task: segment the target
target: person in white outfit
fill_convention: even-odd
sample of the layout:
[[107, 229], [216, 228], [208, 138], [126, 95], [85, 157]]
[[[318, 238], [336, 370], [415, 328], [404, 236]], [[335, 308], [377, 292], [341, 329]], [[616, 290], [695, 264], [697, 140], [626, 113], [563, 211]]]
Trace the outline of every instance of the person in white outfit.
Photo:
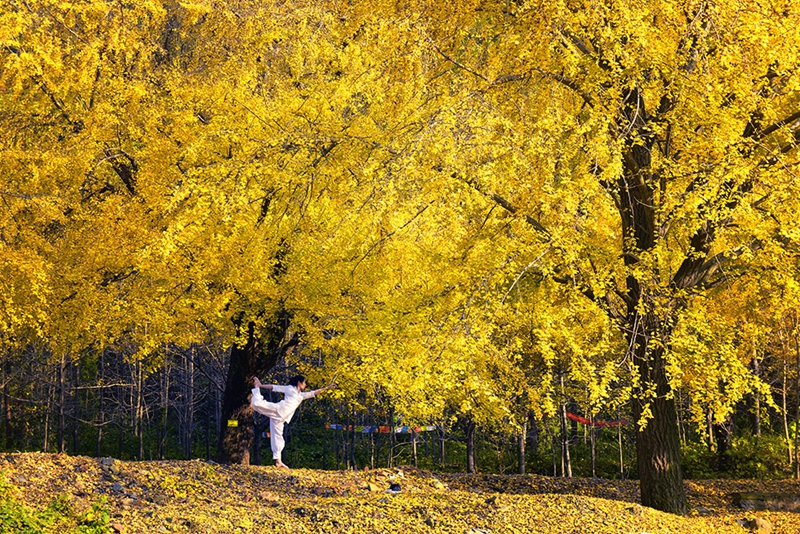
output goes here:
[[[254, 386], [252, 390], [251, 405], [255, 411], [270, 418], [270, 442], [273, 455], [277, 467], [288, 468], [282, 461], [281, 454], [285, 444], [283, 436], [284, 425], [290, 422], [296, 410], [303, 400], [314, 397], [319, 393], [334, 388], [336, 384], [332, 383], [320, 389], [307, 392], [302, 391], [306, 388], [306, 379], [302, 376], [296, 376], [290, 380], [289, 385], [285, 386], [269, 384], [262, 384], [258, 378], [254, 376]], [[284, 394], [284, 398], [280, 402], [276, 403], [266, 401], [261, 392], [261, 388]]]

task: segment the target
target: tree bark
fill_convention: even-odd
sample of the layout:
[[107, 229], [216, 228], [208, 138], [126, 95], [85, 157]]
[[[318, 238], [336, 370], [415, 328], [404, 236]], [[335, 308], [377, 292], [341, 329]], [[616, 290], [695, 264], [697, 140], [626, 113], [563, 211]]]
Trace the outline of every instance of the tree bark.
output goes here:
[[518, 474], [523, 475], [526, 473], [526, 447], [527, 429], [528, 425], [526, 417], [523, 423], [518, 436]]
[[645, 427], [640, 429], [636, 437], [637, 462], [640, 480], [641, 504], [660, 510], [681, 514], [686, 513], [687, 507], [681, 467], [677, 414], [674, 398], [670, 394], [669, 383], [663, 358], [663, 348], [654, 348], [648, 355], [644, 347], [636, 348], [636, 360], [639, 376], [645, 378], [644, 384], [654, 384], [656, 389], [655, 398], [645, 397], [640, 389], [634, 397], [634, 424], [638, 424], [648, 407], [652, 417], [647, 419]]
[[3, 372], [2, 380], [3, 388], [3, 409], [5, 440], [5, 446], [6, 450], [13, 450], [12, 421], [12, 412], [11, 407], [9, 386], [10, 364], [7, 353], [4, 353], [4, 359], [2, 368]]
[[[754, 395], [754, 432], [757, 437], [761, 437], [761, 398], [760, 394], [757, 390]], [[760, 367], [758, 358], [754, 347], [752, 360], [754, 373], [757, 378], [760, 377]]]
[[62, 356], [59, 368], [59, 392], [58, 415], [57, 440], [57, 453], [65, 453], [65, 416], [66, 394], [66, 373], [67, 357], [65, 352]]
[[[634, 86], [623, 96], [620, 125], [628, 132], [623, 158], [623, 172], [617, 183], [618, 203], [622, 231], [624, 263], [629, 272], [626, 282], [626, 310], [623, 325], [629, 353], [638, 376], [638, 386], [634, 393], [633, 411], [636, 425], [645, 424], [637, 434], [636, 444], [642, 504], [664, 511], [679, 514], [687, 513], [687, 505], [681, 470], [677, 411], [666, 369], [664, 347], [669, 345], [676, 309], [668, 310], [656, 317], [654, 310], [654, 291], [661, 291], [657, 285], [653, 288], [636, 277], [635, 268], [642, 253], [654, 249], [658, 233], [654, 191], [662, 182], [651, 166], [653, 152], [657, 141], [650, 123], [654, 118], [648, 112], [642, 93]], [[702, 278], [702, 267], [714, 236], [714, 225], [702, 223], [691, 239], [685, 259], [672, 278], [671, 285], [675, 290], [683, 290], [698, 284]], [[653, 417], [641, 418], [648, 413]]]
[[261, 357], [261, 343], [255, 338], [254, 324], [250, 323], [248, 327], [248, 337], [245, 346], [234, 345], [231, 350], [230, 362], [223, 399], [222, 414], [217, 460], [219, 463], [250, 465], [250, 450], [253, 440], [253, 413], [249, 403], [252, 387], [252, 377], [257, 375], [259, 369], [258, 362]]
[[266, 350], [263, 350], [262, 342], [256, 336], [254, 322], [249, 322], [247, 329], [247, 340], [244, 346], [234, 345], [231, 350], [230, 359], [222, 405], [221, 424], [217, 459], [219, 463], [248, 465], [250, 461], [250, 449], [253, 443], [254, 431], [253, 411], [250, 405], [250, 398], [254, 376], [263, 375], [274, 366], [285, 351], [296, 345], [297, 339], [290, 340], [286, 345], [282, 345], [288, 327], [289, 315], [281, 311], [274, 319], [265, 332]]
[[572, 476], [571, 462], [569, 444], [569, 433], [566, 415], [566, 405], [562, 403], [560, 411], [561, 437], [561, 471], [562, 477], [571, 478]]
[[466, 426], [466, 443], [467, 465], [467, 472], [470, 474], [474, 474], [478, 471], [476, 470], [475, 447], [475, 441], [476, 425], [474, 421], [468, 420]]

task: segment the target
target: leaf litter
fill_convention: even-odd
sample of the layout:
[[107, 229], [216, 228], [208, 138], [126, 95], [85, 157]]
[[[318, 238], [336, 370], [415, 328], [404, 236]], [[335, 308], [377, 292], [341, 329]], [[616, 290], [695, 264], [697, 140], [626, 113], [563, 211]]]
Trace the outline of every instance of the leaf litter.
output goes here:
[[411, 468], [365, 470], [361, 471], [283, 470], [270, 466], [222, 465], [201, 460], [129, 461], [39, 453], [17, 453], [0, 456], [0, 471], [19, 501], [33, 508], [43, 508], [58, 496], [68, 499], [77, 511], [86, 511], [103, 497], [110, 514], [109, 531], [121, 534], [172, 532], [211, 533], [404, 533], [426, 532], [467, 534], [524, 533], [741, 533], [749, 531], [739, 523], [759, 517], [772, 522], [774, 534], [800, 532], [800, 516], [790, 512], [748, 512], [734, 507], [732, 493], [765, 491], [800, 494], [799, 481], [719, 480], [686, 481], [690, 515], [674, 516], [639, 505], [638, 481], [547, 477], [536, 475], [474, 475], [430, 472]]

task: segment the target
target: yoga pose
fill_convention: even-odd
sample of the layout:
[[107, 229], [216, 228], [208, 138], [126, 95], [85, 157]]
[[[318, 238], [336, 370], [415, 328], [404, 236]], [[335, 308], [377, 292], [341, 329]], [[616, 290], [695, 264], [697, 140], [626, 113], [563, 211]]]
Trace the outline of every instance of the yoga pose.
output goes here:
[[[266, 385], [262, 384], [258, 378], [254, 376], [254, 387], [252, 391], [251, 405], [255, 411], [270, 418], [270, 442], [273, 455], [277, 467], [289, 469], [282, 461], [281, 454], [285, 444], [283, 436], [284, 424], [289, 422], [298, 407], [303, 400], [314, 397], [319, 393], [336, 387], [334, 382], [320, 389], [307, 392], [302, 391], [306, 388], [306, 382], [303, 376], [298, 375], [291, 379], [288, 386], [274, 385], [270, 384]], [[277, 403], [266, 401], [262, 395], [261, 388], [284, 394], [284, 399]]]

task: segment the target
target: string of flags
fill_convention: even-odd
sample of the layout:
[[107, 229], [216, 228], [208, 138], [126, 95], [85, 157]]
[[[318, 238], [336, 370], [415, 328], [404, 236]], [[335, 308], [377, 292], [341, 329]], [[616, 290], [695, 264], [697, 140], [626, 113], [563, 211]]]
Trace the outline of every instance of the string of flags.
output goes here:
[[325, 424], [325, 429], [336, 430], [341, 430], [354, 431], [358, 433], [393, 433], [397, 434], [410, 433], [417, 433], [437, 430], [438, 427], [434, 425], [426, 426], [393, 426], [368, 426], [333, 424]]
[[624, 425], [628, 423], [628, 420], [606, 421], [592, 421], [589, 419], [566, 411], [566, 417], [572, 420], [585, 425], [589, 425], [599, 427], [607, 427], [605, 426], [614, 427]]

